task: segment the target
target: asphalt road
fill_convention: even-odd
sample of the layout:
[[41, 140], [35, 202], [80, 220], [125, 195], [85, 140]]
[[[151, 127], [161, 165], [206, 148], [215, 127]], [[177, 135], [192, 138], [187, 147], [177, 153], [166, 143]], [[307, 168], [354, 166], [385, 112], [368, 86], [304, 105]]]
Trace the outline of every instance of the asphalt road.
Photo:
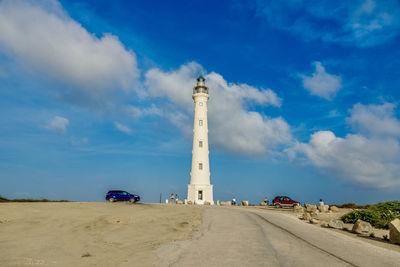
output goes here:
[[204, 207], [203, 220], [202, 224], [195, 232], [191, 240], [170, 243], [159, 248], [157, 252], [160, 259], [158, 266], [325, 266], [400, 266], [400, 253], [382, 248], [333, 231], [305, 223], [290, 215], [274, 211], [258, 211], [254, 209], [248, 209], [232, 207]]

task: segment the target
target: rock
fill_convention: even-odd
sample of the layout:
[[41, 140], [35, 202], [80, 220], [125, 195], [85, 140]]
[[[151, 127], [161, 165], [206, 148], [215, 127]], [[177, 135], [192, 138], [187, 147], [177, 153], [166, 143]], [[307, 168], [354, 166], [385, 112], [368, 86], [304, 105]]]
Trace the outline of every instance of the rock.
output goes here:
[[329, 209], [329, 205], [321, 205], [323, 206], [318, 205], [318, 209], [320, 212], [324, 212], [324, 213], [328, 212]]
[[339, 212], [339, 208], [335, 206], [331, 206], [330, 209], [330, 211], [335, 212]]
[[400, 244], [400, 221], [398, 218], [390, 222], [389, 229], [389, 239], [392, 243], [399, 244]]
[[321, 225], [320, 223], [321, 227], [328, 227], [328, 222], [324, 221], [321, 221]]
[[262, 206], [266, 206], [266, 203], [264, 202], [260, 202], [259, 205]]
[[225, 202], [221, 201], [220, 204], [222, 206], [231, 206], [231, 201], [227, 201]]
[[178, 201], [177, 199], [176, 204], [183, 204], [183, 201], [179, 200]]
[[193, 203], [193, 202], [189, 200], [187, 203], [187, 204], [192, 205]]
[[304, 213], [304, 208], [300, 206], [295, 206], [293, 209], [294, 212], [297, 213]]
[[242, 201], [242, 206], [249, 206], [249, 202], [247, 201]]
[[316, 205], [308, 204], [303, 205], [305, 206], [307, 212], [312, 212], [317, 210], [317, 206]]
[[204, 205], [211, 205], [211, 203], [207, 201], [206, 202], [205, 200]]
[[355, 233], [359, 234], [364, 233], [369, 233], [372, 229], [372, 227], [370, 223], [363, 221], [359, 219], [359, 221], [358, 219], [354, 225], [353, 224], [352, 232]]
[[308, 221], [310, 221], [312, 218], [310, 213], [306, 212], [303, 214], [303, 220]]
[[314, 218], [313, 217], [310, 221], [310, 223], [314, 224], [318, 224], [319, 222], [320, 221]]
[[330, 220], [328, 224], [328, 227], [338, 229], [342, 229], [344, 228], [344, 224], [343, 221], [339, 220]]
[[220, 201], [218, 199], [216, 205], [219, 206], [220, 206]]

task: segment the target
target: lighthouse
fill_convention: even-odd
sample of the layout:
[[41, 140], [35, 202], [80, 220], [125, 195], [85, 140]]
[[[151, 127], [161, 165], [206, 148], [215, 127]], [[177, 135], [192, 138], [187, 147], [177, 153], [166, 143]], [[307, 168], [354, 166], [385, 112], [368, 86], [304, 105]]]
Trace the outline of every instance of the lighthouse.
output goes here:
[[193, 139], [192, 156], [191, 171], [190, 175], [191, 175], [190, 183], [188, 186], [188, 201], [191, 201], [196, 204], [203, 204], [208, 201], [212, 205], [214, 204], [213, 197], [213, 185], [210, 184], [209, 150], [208, 137], [207, 102], [209, 98], [208, 89], [205, 85], [205, 79], [201, 74], [197, 79], [197, 84], [194, 88], [192, 97], [194, 101], [194, 116]]

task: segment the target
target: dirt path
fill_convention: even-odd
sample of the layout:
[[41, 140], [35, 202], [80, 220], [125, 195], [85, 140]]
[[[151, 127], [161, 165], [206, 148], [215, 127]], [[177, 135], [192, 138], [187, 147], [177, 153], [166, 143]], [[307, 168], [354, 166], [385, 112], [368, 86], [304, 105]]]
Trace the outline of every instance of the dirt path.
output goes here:
[[327, 229], [319, 228], [305, 223], [290, 215], [266, 210], [262, 211], [247, 209], [220, 207], [204, 207], [203, 222], [194, 234], [191, 240], [171, 243], [160, 247], [157, 251], [160, 258], [159, 266], [400, 266], [400, 253], [375, 246]]

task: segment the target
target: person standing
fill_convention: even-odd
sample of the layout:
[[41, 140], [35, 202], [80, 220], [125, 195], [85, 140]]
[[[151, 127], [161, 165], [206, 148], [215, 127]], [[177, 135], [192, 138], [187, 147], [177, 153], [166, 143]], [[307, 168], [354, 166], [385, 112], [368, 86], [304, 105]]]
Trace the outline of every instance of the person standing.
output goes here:
[[267, 196], [264, 198], [264, 203], [265, 201], [267, 207], [269, 204], [269, 200]]
[[174, 202], [174, 193], [171, 193], [170, 197], [171, 201], [171, 204], [175, 203]]
[[237, 198], [233, 197], [231, 203], [232, 205], [236, 205], [236, 199]]
[[324, 203], [322, 199], [321, 198], [318, 204], [318, 206], [324, 206]]
[[175, 194], [175, 202], [177, 205], [178, 201], [178, 196], [179, 195]]

